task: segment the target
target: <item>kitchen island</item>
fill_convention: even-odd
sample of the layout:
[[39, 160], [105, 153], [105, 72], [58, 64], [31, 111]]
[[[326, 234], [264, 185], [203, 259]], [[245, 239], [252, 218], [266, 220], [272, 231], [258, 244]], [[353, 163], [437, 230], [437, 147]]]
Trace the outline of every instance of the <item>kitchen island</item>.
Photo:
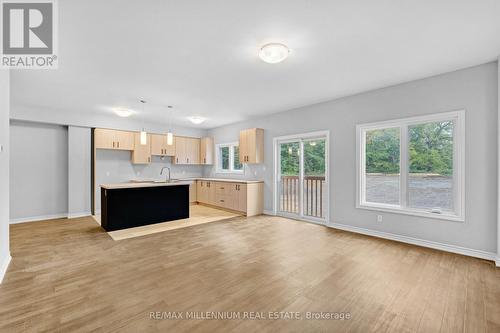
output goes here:
[[190, 182], [179, 181], [175, 182], [155, 182], [135, 183], [101, 184], [101, 226], [107, 231], [111, 231], [181, 219], [189, 218], [189, 188]]

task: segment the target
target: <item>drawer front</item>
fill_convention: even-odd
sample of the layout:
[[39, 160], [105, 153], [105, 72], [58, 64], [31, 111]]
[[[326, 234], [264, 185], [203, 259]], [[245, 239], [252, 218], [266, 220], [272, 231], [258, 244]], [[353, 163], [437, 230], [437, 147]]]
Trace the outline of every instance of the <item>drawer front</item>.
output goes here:
[[233, 209], [234, 203], [234, 201], [233, 196], [229, 195], [217, 194], [216, 197], [216, 205], [227, 209]]
[[216, 187], [216, 193], [222, 195], [227, 195], [227, 196], [231, 195], [231, 189], [233, 185], [232, 183], [221, 182], [217, 182], [215, 183]]

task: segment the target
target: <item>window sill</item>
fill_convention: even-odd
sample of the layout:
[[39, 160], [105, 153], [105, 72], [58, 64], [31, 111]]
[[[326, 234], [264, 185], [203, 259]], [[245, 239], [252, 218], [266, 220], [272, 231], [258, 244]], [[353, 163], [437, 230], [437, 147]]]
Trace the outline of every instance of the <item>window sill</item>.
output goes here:
[[216, 174], [233, 174], [242, 175], [244, 174], [243, 170], [239, 171], [228, 171], [218, 170], [217, 169]]
[[361, 209], [376, 211], [399, 214], [414, 216], [423, 217], [432, 219], [436, 219], [452, 221], [457, 222], [465, 222], [465, 218], [460, 216], [449, 214], [444, 213], [442, 214], [438, 214], [425, 211], [422, 210], [404, 209], [392, 207], [375, 205], [362, 204], [358, 204], [356, 208]]

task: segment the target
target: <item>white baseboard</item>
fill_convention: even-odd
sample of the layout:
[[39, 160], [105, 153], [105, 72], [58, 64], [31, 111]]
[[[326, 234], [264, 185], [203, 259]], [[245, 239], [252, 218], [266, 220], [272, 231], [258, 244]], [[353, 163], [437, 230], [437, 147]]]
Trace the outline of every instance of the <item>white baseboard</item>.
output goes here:
[[91, 212], [89, 211], [85, 212], [73, 213], [69, 213], [67, 217], [68, 217], [68, 219], [84, 217], [89, 216], [91, 216]]
[[10, 219], [10, 224], [15, 224], [19, 223], [32, 222], [46, 220], [63, 218], [67, 218], [68, 217], [68, 213], [63, 213], [61, 214], [57, 214], [38, 216], [26, 217], [20, 218]]
[[500, 267], [500, 256], [496, 257], [495, 263], [497, 267]]
[[500, 267], [500, 258], [497, 257], [495, 253], [452, 245], [436, 242], [405, 236], [357, 227], [338, 223], [330, 223], [329, 226], [333, 228], [381, 238], [387, 239], [420, 246], [464, 255], [488, 260], [495, 261], [496, 265]]
[[0, 285], [2, 282], [4, 277], [10, 263], [11, 259], [10, 253], [9, 252], [3, 261], [4, 262], [0, 262]]
[[275, 214], [273, 211], [265, 210], [263, 212], [264, 215], [269, 215], [274, 216]]

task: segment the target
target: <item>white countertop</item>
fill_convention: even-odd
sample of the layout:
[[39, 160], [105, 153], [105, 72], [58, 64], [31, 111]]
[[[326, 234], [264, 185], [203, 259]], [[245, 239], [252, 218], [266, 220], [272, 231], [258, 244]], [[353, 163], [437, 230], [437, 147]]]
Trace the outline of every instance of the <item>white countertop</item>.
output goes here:
[[170, 186], [189, 185], [192, 183], [188, 181], [176, 181], [171, 183], [161, 182], [156, 183], [154, 182], [129, 182], [125, 183], [107, 184], [101, 184], [100, 187], [106, 189], [113, 189], [136, 188], [153, 187]]
[[186, 185], [190, 185], [194, 181], [200, 180], [203, 181], [224, 182], [239, 183], [249, 184], [254, 183], [263, 183], [263, 180], [248, 180], [234, 179], [212, 178], [201, 178], [184, 178], [170, 183], [162, 182], [154, 182], [150, 180], [144, 180], [142, 183], [140, 180], [136, 180], [124, 183], [106, 184], [101, 184], [100, 187], [106, 189], [113, 189], [136, 188], [166, 186]]
[[235, 179], [215, 178], [211, 178], [198, 177], [194, 178], [183, 178], [180, 180], [185, 181], [194, 181], [198, 180], [205, 181], [223, 182], [240, 183], [250, 184], [253, 183], [262, 183], [265, 181], [261, 180], [249, 180]]

